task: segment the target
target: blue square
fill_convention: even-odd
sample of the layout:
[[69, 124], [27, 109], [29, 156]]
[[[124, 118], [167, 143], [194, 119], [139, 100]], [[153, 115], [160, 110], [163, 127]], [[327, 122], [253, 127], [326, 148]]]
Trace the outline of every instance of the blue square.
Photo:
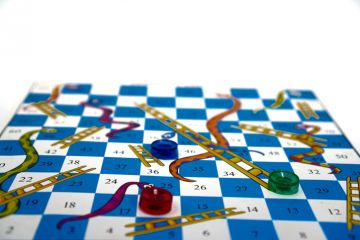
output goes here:
[[[134, 237], [134, 240], [149, 240], [156, 239], [160, 240], [164, 239], [175, 240], [181, 240], [183, 239], [182, 232], [182, 228], [180, 227], [176, 227], [178, 228], [173, 228], [160, 231], [156, 232], [148, 233], [149, 234], [138, 235]], [[136, 218], [136, 222], [138, 223], [141, 222], [145, 222], [153, 220], [157, 220], [159, 218]], [[135, 227], [136, 232], [137, 231], [144, 230], [144, 227]], [[129, 232], [131, 232], [131, 228], [129, 228]]]
[[34, 166], [27, 170], [29, 172], [52, 172], [57, 173], [55, 172], [60, 172], [61, 169], [65, 158], [65, 156], [53, 156], [43, 155], [39, 155], [39, 157], [38, 161]]
[[197, 177], [218, 177], [217, 169], [215, 161], [203, 161], [199, 160], [197, 161], [193, 161], [182, 165], [179, 169], [179, 173], [183, 176], [188, 178]]
[[267, 204], [271, 215], [274, 220], [288, 220], [290, 219], [296, 221], [296, 220], [311, 221], [316, 221], [316, 219], [309, 204], [307, 200], [297, 199], [266, 199]]
[[297, 90], [295, 91], [301, 94], [299, 96], [292, 94], [291, 95], [291, 90], [288, 90], [286, 91], [289, 98], [294, 99], [304, 99], [313, 100], [317, 99], [316, 95], [310, 90]]
[[232, 126], [237, 126], [239, 125], [237, 121], [222, 121], [218, 123], [218, 130], [223, 133], [242, 133], [242, 130], [237, 128], [233, 128]]
[[49, 98], [50, 94], [34, 93], [29, 93], [27, 97], [25, 98], [24, 103], [32, 103], [36, 102], [45, 101]]
[[306, 133], [306, 129], [296, 128], [296, 125], [301, 124], [301, 122], [271, 122], [274, 129], [284, 131], [293, 133], [302, 134]]
[[273, 225], [272, 221], [249, 220], [241, 220], [229, 219], [228, 222], [229, 227], [231, 235], [231, 236], [235, 237], [234, 239], [241, 236], [241, 239], [252, 240], [267, 240], [278, 239], [276, 232]]
[[115, 113], [115, 117], [119, 117], [134, 118], [141, 118], [145, 117], [145, 112], [142, 110], [136, 107], [116, 107]]
[[47, 116], [43, 115], [15, 115], [12, 119], [8, 125], [11, 126], [39, 126], [39, 127], [43, 126], [46, 120], [47, 120]]
[[316, 137], [327, 139], [327, 141], [323, 142], [327, 145], [323, 148], [344, 148], [353, 149], [352, 145], [351, 144], [344, 135], [317, 135]]
[[183, 215], [195, 213], [199, 212], [210, 211], [224, 208], [224, 205], [222, 197], [199, 197], [185, 196], [181, 196], [181, 214]]
[[[20, 207], [18, 211], [14, 214], [40, 214], [40, 216], [44, 212], [51, 194], [50, 192], [36, 192], [31, 194], [24, 197], [20, 198]], [[2, 207], [1, 205], [0, 208]]]
[[74, 240], [83, 239], [85, 236], [85, 231], [87, 226], [88, 220], [75, 221], [67, 223], [59, 230], [56, 226], [58, 222], [64, 219], [69, 217], [73, 217], [73, 215], [43, 215], [34, 238], [39, 240], [48, 239], [61, 239]]
[[175, 98], [167, 97], [148, 97], [147, 101], [148, 105], [149, 105], [153, 107], [167, 107], [172, 108], [170, 107], [175, 107]]
[[[178, 134], [178, 144], [181, 145], [197, 145], [197, 144], [185, 137], [181, 134]], [[205, 137], [209, 139], [211, 138], [210, 135], [210, 133], [198, 133]]]
[[342, 172], [335, 174], [337, 180], [344, 181], [345, 181], [348, 176], [352, 179], [358, 179], [356, 178], [360, 177], [360, 165], [358, 164], [336, 164], [335, 166], [342, 170], [340, 171]]
[[200, 119], [206, 120], [207, 118], [205, 109], [177, 109], [177, 118], [180, 119], [198, 120], [202, 120]]
[[244, 134], [245, 139], [247, 144], [247, 146], [266, 147], [281, 147], [281, 145], [277, 137], [261, 134]]
[[319, 199], [340, 200], [346, 200], [346, 194], [342, 188], [341, 187], [338, 181], [331, 181], [315, 180], [317, 181], [309, 180], [301, 180], [300, 184], [305, 194], [308, 199]]
[[139, 175], [140, 173], [140, 168], [141, 163], [139, 159], [131, 158], [119, 158], [105, 157], [103, 161], [101, 172], [103, 174], [114, 174], [135, 175]]
[[[114, 138], [109, 138], [109, 142], [115, 142], [132, 143], [142, 143], [143, 141], [143, 137], [144, 131], [140, 130], [126, 130], [128, 131], [124, 131], [114, 134]], [[113, 128], [112, 130], [114, 130]]]
[[340, 240], [338, 239], [346, 240], [344, 239], [353, 240], [357, 240], [360, 235], [360, 228], [355, 225], [354, 225], [352, 230], [350, 231], [347, 230], [347, 226], [346, 223], [338, 223], [324, 222], [320, 222], [320, 224], [328, 240]]
[[96, 156], [103, 157], [105, 153], [107, 143], [103, 142], [89, 142], [81, 141], [83, 142], [78, 142], [70, 146], [69, 150], [67, 155], [72, 156]]
[[[251, 157], [249, 152], [254, 150], [248, 150], [248, 148], [246, 147], [230, 147], [229, 150], [238, 155], [246, 159], [251, 161]], [[227, 153], [225, 153], [221, 155], [227, 158], [232, 158], [233, 156]], [[220, 158], [216, 157], [215, 156], [216, 160], [221, 160]], [[222, 176], [221, 174], [220, 177]]]
[[330, 115], [325, 111], [314, 111], [319, 117], [319, 119], [312, 117], [308, 119], [306, 119], [299, 109], [297, 112], [299, 116], [302, 121], [313, 122], [331, 122], [333, 121]]
[[90, 95], [89, 98], [88, 102], [91, 103], [96, 102], [95, 106], [96, 105], [107, 106], [116, 105], [117, 101], [117, 96], [103, 95]]
[[120, 89], [120, 95], [133, 96], [146, 96], [147, 94], [147, 87], [145, 86], [121, 86]]
[[61, 140], [71, 135], [75, 134], [76, 130], [76, 128], [64, 127], [60, 127], [62, 128], [56, 128], [57, 131], [55, 133], [41, 132], [39, 134], [37, 138], [37, 140]]
[[[222, 193], [224, 197], [234, 197], [255, 198], [263, 198], [263, 194], [260, 185], [254, 181], [250, 179], [236, 178], [220, 178], [220, 182]], [[236, 171], [234, 168], [234, 172]]]
[[97, 184], [99, 176], [98, 174], [92, 174], [86, 173], [88, 174], [83, 174], [78, 176], [59, 183], [54, 186], [54, 192], [75, 192], [92, 193], [96, 191]]
[[86, 94], [90, 93], [91, 88], [91, 84], [68, 84], [63, 87], [61, 92], [63, 93], [70, 94]]
[[180, 194], [180, 187], [178, 179], [176, 179], [173, 177], [153, 176], [141, 176], [140, 179], [141, 182], [146, 182], [150, 184], [154, 184], [155, 186], [156, 187], [165, 189], [172, 193], [175, 196], [179, 196]]
[[[16, 176], [17, 175], [13, 175], [10, 177], [5, 181], [1, 184], [1, 186], [2, 190], [6, 192], [9, 191], [12, 184]], [[1, 204], [0, 207], [0, 212], [2, 208], [1, 209]]]
[[105, 128], [109, 128], [111, 127], [111, 123], [105, 123], [101, 121], [99, 117], [88, 117], [84, 116], [80, 119], [78, 127], [87, 128], [94, 126], [100, 127], [105, 126], [107, 127]]
[[231, 95], [238, 98], [260, 98], [260, 97], [257, 90], [255, 89], [246, 89], [232, 88], [231, 91]]
[[[287, 99], [280, 105], [280, 106], [275, 109], [294, 109], [294, 108], [291, 102]], [[263, 105], [267, 107], [269, 107], [277, 101], [273, 99], [264, 99], [263, 101]]]
[[81, 116], [83, 114], [84, 108], [82, 105], [59, 105], [55, 104], [54, 107], [64, 113], [69, 116]]
[[[295, 154], [301, 154], [308, 153], [312, 151], [311, 148], [284, 148], [284, 150], [288, 158], [288, 159], [292, 159], [290, 157]], [[326, 162], [321, 154], [317, 154], [319, 155], [311, 156], [306, 156], [304, 159], [319, 163], [324, 163]]]
[[255, 113], [251, 110], [239, 110], [237, 113], [240, 121], [268, 121], [269, 119], [267, 115], [266, 111], [260, 111], [256, 113]]
[[176, 96], [179, 97], [202, 97], [203, 95], [203, 93], [202, 88], [198, 87], [177, 87], [176, 90]]
[[5, 156], [22, 155], [26, 155], [25, 151], [22, 148], [18, 140], [0, 140], [0, 155]]
[[150, 130], [167, 131], [172, 131], [172, 129], [163, 123], [156, 119], [150, 118], [145, 120], [145, 130]]
[[[118, 216], [131, 217], [136, 216], [137, 202], [138, 196], [136, 195], [132, 195], [126, 194], [123, 199], [121, 203], [114, 209], [111, 211], [101, 216]], [[92, 208], [92, 212], [97, 210], [101, 208], [110, 200], [113, 195], [111, 194], [96, 194], [94, 200]]]
[[209, 99], [205, 99], [205, 102], [206, 108], [224, 109], [228, 109], [232, 107], [233, 105], [233, 101], [231, 99], [219, 98], [207, 98]]

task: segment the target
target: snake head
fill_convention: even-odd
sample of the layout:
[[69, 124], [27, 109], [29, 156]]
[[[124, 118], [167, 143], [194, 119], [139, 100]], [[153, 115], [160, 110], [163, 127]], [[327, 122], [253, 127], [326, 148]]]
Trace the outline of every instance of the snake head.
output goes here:
[[41, 129], [41, 132], [48, 133], [56, 133], [57, 131], [57, 129], [53, 128], [45, 128]]

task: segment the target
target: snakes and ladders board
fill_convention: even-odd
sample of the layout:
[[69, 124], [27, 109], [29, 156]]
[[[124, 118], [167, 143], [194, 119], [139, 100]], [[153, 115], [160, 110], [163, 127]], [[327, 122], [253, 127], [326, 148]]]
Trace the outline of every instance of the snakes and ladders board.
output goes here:
[[[360, 239], [359, 194], [360, 160], [359, 156], [314, 93], [308, 90], [290, 90], [244, 89], [240, 87], [222, 87], [121, 85], [117, 86], [82, 84], [35, 84], [1, 135], [0, 148], [0, 239], [246, 239]], [[143, 213], [138, 205], [143, 181], [173, 193], [172, 211], [164, 215], [156, 216]], [[284, 170], [295, 173], [301, 179], [297, 194], [281, 195], [269, 190], [268, 183], [269, 174], [277, 170]], [[174, 159], [163, 160], [151, 155], [150, 143], [163, 138], [178, 142], [178, 156]], [[128, 187], [122, 201], [105, 212], [95, 212], [104, 206], [120, 192], [119, 188], [129, 182], [140, 184]], [[78, 216], [86, 216], [75, 221]]]

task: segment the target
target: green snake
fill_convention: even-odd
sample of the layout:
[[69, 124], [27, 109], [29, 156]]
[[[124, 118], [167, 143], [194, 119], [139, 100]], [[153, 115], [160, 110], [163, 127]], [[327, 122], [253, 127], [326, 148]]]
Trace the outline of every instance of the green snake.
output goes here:
[[[39, 132], [54, 133], [57, 131], [54, 129], [44, 128], [39, 130], [34, 130], [27, 132], [20, 137], [19, 142], [23, 150], [25, 151], [26, 155], [24, 162], [15, 168], [8, 171], [0, 175], [0, 194], [6, 193], [2, 188], [2, 184], [9, 178], [14, 175], [20, 173], [29, 169], [35, 165], [38, 162], [39, 156], [36, 150], [32, 145], [30, 140], [31, 136]], [[16, 212], [19, 208], [20, 203], [18, 199], [14, 199], [6, 204], [4, 208], [0, 213], [0, 218], [8, 216]]]

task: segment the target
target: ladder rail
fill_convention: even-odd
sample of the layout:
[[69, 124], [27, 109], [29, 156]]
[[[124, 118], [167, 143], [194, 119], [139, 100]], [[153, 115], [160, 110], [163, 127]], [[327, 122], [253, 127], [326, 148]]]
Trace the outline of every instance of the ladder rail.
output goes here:
[[172, 118], [164, 114], [144, 103], [140, 104], [135, 104], [137, 106], [155, 117], [163, 123], [173, 129], [187, 138], [193, 142], [200, 146], [208, 152], [219, 158], [228, 164], [248, 177], [255, 181], [262, 186], [268, 189], [268, 183], [257, 177], [257, 175], [254, 175], [237, 164], [229, 159], [223, 156], [226, 153], [240, 160], [236, 162], [241, 162], [249, 166], [253, 169], [259, 169], [261, 173], [268, 177], [269, 173], [256, 165], [229, 150], [215, 150], [208, 147], [208, 145], [218, 145], [209, 139], [189, 128], [183, 124]]

